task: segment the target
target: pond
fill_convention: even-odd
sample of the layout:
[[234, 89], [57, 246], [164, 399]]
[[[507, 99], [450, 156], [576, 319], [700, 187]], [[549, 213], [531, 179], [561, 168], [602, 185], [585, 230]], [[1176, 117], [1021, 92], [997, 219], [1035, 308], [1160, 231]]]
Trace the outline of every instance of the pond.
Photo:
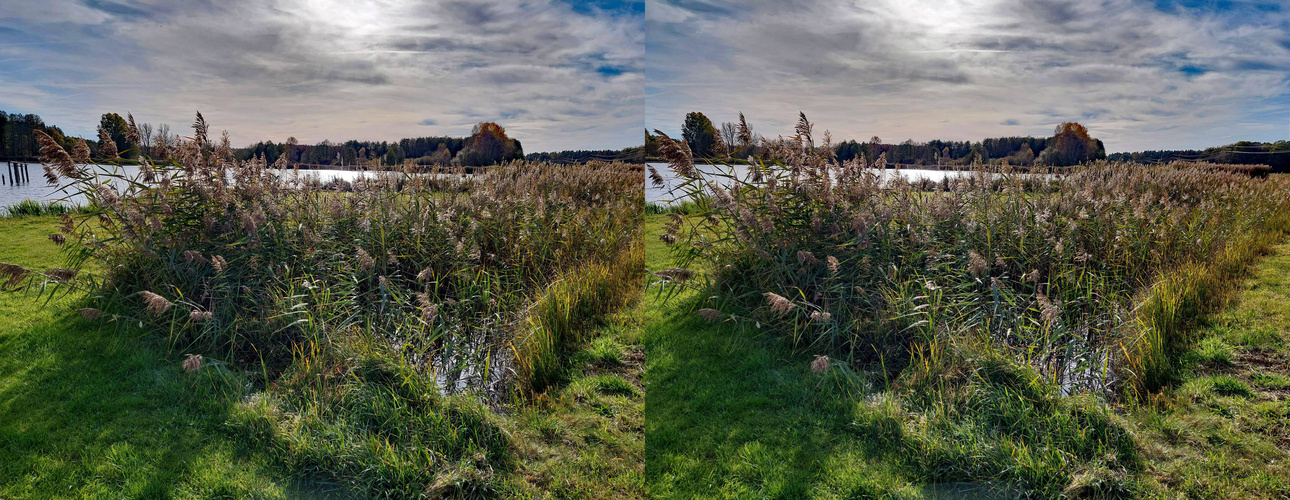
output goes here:
[[[85, 202], [85, 198], [77, 193], [67, 193], [54, 186], [46, 185], [43, 166], [35, 162], [27, 164], [31, 182], [14, 184], [10, 183], [8, 163], [0, 162], [0, 176], [3, 176], [3, 182], [0, 186], [0, 212], [12, 205], [28, 199], [43, 203], [55, 201], [76, 206]], [[316, 170], [299, 170], [301, 178], [315, 177], [324, 183], [337, 179], [351, 182], [362, 177], [370, 178], [387, 172], [320, 169]], [[137, 175], [140, 167], [135, 165], [116, 166], [112, 165], [97, 165], [99, 173], [110, 172], [122, 173], [131, 178]], [[287, 170], [283, 172], [295, 172], [295, 170]]]
[[[679, 177], [670, 169], [666, 163], [649, 163], [649, 165], [657, 169], [667, 182], [668, 187], [660, 188], [653, 186], [647, 178], [645, 189], [645, 199], [647, 203], [653, 203], [663, 205], [673, 203], [676, 199], [685, 196], [682, 192], [674, 192], [670, 190], [680, 183]], [[900, 177], [909, 180], [925, 179], [938, 182], [945, 178], [952, 178], [972, 174], [967, 170], [932, 170], [910, 169], [889, 169], [880, 172], [884, 182]], [[711, 174], [719, 172], [730, 172], [732, 168], [737, 173], [739, 178], [746, 178], [748, 171], [748, 165], [696, 165], [696, 169], [705, 174]]]

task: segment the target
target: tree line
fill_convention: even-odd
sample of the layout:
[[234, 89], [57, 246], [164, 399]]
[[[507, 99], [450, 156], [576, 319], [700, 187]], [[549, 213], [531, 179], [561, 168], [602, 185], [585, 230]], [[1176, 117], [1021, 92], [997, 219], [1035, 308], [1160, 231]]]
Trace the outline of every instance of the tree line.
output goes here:
[[[395, 166], [409, 162], [422, 165], [481, 166], [525, 158], [520, 141], [508, 137], [502, 126], [492, 122], [483, 122], [474, 127], [470, 137], [432, 137], [406, 138], [396, 142], [352, 140], [336, 144], [326, 140], [314, 145], [300, 144], [293, 136], [282, 143], [262, 141], [248, 147], [233, 149], [234, 156], [244, 160], [260, 155], [272, 164], [285, 156], [285, 163], [331, 166]], [[169, 160], [179, 144], [179, 135], [172, 133], [169, 125], [136, 122], [131, 114], [123, 117], [117, 113], [103, 113], [96, 129], [98, 140], [67, 137], [59, 127], [46, 125], [37, 114], [11, 114], [0, 110], [0, 159], [35, 159], [40, 155], [34, 132], [44, 131], [71, 152], [82, 142], [89, 152], [89, 157], [98, 160], [138, 160], [142, 155], [159, 162]]]
[[[969, 165], [977, 161], [985, 163], [1001, 163], [1005, 161], [1012, 165], [1028, 166], [1038, 164], [1053, 166], [1068, 166], [1091, 160], [1107, 158], [1103, 141], [1090, 136], [1086, 128], [1075, 122], [1058, 124], [1052, 137], [1010, 137], [988, 138], [978, 142], [933, 140], [925, 142], [916, 142], [911, 139], [895, 144], [885, 142], [875, 136], [864, 142], [849, 140], [830, 145], [839, 160], [846, 161], [863, 157], [870, 164], [882, 155], [888, 164], [926, 165]], [[767, 140], [749, 126], [741, 113], [739, 123], [725, 122], [719, 128], [701, 112], [687, 113], [682, 126], [682, 139], [690, 146], [693, 157], [709, 159], [724, 158], [746, 159], [754, 155], [769, 160], [766, 156], [776, 150], [776, 143], [782, 139]], [[645, 130], [645, 155], [649, 158], [658, 158], [658, 137]], [[741, 123], [748, 135], [740, 138]]]
[[616, 150], [570, 150], [555, 152], [548, 152], [530, 153], [525, 158], [530, 161], [538, 161], [559, 164], [570, 164], [585, 163], [589, 161], [620, 161], [630, 163], [643, 163], [645, 158], [643, 147], [637, 146]]
[[470, 137], [423, 137], [402, 139], [396, 142], [351, 140], [341, 143], [325, 141], [312, 145], [300, 144], [293, 136], [281, 143], [262, 141], [249, 147], [238, 149], [235, 153], [240, 160], [262, 155], [270, 164], [285, 156], [285, 163], [343, 167], [356, 166], [397, 166], [408, 162], [424, 166], [483, 166], [524, 158], [521, 141], [507, 137], [504, 127], [492, 122], [476, 124]]
[[1275, 172], [1290, 172], [1290, 141], [1283, 140], [1274, 142], [1242, 141], [1227, 145], [1199, 150], [1154, 150], [1135, 152], [1115, 153], [1108, 157], [1113, 160], [1140, 163], [1165, 163], [1175, 161], [1202, 161], [1228, 164], [1267, 165]]

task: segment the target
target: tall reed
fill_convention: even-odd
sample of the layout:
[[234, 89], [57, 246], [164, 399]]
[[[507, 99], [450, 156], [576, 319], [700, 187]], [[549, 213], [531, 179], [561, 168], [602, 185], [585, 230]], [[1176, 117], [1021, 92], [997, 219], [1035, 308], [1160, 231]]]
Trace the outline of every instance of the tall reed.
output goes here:
[[700, 265], [714, 273], [713, 291], [734, 314], [781, 332], [800, 347], [840, 355], [858, 364], [875, 363], [899, 372], [913, 352], [949, 337], [984, 338], [1069, 391], [1099, 391], [1115, 387], [1158, 387], [1159, 367], [1150, 340], [1138, 347], [1144, 325], [1174, 344], [1178, 328], [1138, 320], [1172, 315], [1152, 311], [1159, 299], [1141, 300], [1157, 283], [1168, 283], [1191, 262], [1204, 267], [1206, 279], [1180, 284], [1198, 297], [1181, 301], [1178, 314], [1192, 319], [1209, 296], [1234, 278], [1255, 248], [1289, 227], [1290, 194], [1281, 183], [1206, 164], [1138, 165], [1098, 162], [1058, 176], [1033, 176], [977, 164], [975, 173], [935, 184], [930, 193], [899, 177], [891, 181], [883, 160], [836, 162], [826, 134], [822, 145], [813, 141], [813, 125], [802, 115], [792, 138], [763, 145], [782, 165], [754, 161], [744, 176], [729, 172], [706, 175], [694, 167], [686, 145], [660, 134], [661, 148], [678, 180], [672, 187], [655, 171], [650, 176], [658, 186], [671, 188], [700, 211], [674, 217], [662, 239], [674, 243], [681, 262]]

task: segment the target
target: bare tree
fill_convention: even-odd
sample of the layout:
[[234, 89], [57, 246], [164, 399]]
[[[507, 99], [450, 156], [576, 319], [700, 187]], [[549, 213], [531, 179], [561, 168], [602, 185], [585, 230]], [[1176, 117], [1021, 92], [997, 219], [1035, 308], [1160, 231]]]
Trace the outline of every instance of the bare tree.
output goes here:
[[171, 138], [170, 129], [168, 124], [162, 124], [157, 127], [150, 151], [150, 155], [154, 160], [165, 161], [169, 160], [175, 145]]
[[734, 123], [726, 122], [721, 124], [720, 136], [725, 144], [732, 149], [735, 145], [739, 145], [738, 132], [738, 128]]
[[153, 126], [148, 123], [143, 123], [137, 126], [138, 128], [141, 140], [140, 145], [143, 154], [147, 156], [151, 156], [151, 147], [153, 130]]

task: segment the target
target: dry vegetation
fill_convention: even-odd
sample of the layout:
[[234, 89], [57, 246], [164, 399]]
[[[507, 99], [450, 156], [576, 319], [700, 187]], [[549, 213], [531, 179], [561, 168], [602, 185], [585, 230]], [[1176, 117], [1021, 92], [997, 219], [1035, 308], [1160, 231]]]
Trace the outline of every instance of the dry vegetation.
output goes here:
[[[1290, 228], [1290, 194], [1282, 183], [1228, 167], [1203, 164], [1139, 165], [1094, 163], [1062, 176], [1032, 176], [978, 167], [975, 175], [929, 185], [905, 182], [886, 183], [862, 161], [835, 162], [827, 137], [819, 148], [812, 140], [812, 125], [803, 116], [792, 139], [765, 144], [784, 165], [753, 162], [746, 175], [704, 175], [694, 168], [686, 145], [663, 136], [660, 149], [681, 181], [673, 188], [692, 205], [688, 215], [673, 213], [662, 237], [680, 264], [709, 272], [698, 314], [708, 320], [737, 322], [776, 333], [798, 349], [818, 354], [811, 367], [845, 387], [857, 402], [855, 430], [890, 453], [904, 474], [918, 482], [983, 481], [1041, 496], [1132, 496], [1144, 493], [1137, 475], [1145, 467], [1136, 443], [1113, 409], [1152, 401], [1159, 390], [1178, 379], [1178, 356], [1192, 344], [1195, 324], [1239, 281], [1249, 264]], [[662, 278], [677, 282], [677, 269]], [[656, 185], [666, 181], [651, 171]]]
[[[52, 281], [87, 291], [98, 303], [81, 312], [100, 321], [137, 323], [162, 334], [173, 350], [203, 354], [186, 359], [185, 370], [243, 370], [268, 390], [246, 400], [243, 437], [275, 452], [290, 469], [382, 495], [491, 496], [515, 486], [513, 444], [486, 405], [523, 405], [566, 380], [569, 355], [587, 342], [585, 332], [637, 295], [644, 261], [637, 245], [643, 207], [640, 166], [595, 162], [573, 167], [513, 162], [470, 177], [454, 170], [430, 174], [389, 174], [344, 185], [323, 185], [255, 159], [236, 162], [227, 139], [208, 141], [208, 127], [199, 113], [191, 140], [181, 141], [166, 164], [143, 160], [139, 175], [130, 179], [109, 168], [82, 166], [48, 136], [40, 136], [48, 181], [89, 198], [89, 208], [66, 216], [51, 240], [67, 243], [68, 269], [59, 277], [14, 266], [4, 270], [11, 283]], [[105, 273], [79, 272], [89, 263]]]

